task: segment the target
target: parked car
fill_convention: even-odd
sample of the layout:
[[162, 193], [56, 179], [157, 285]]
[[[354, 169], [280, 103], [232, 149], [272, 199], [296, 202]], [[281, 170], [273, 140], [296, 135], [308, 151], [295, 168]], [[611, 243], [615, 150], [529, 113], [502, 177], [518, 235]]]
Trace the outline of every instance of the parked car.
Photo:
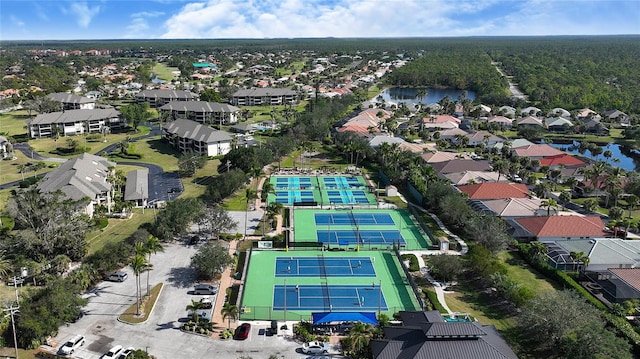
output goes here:
[[63, 345], [59, 348], [59, 353], [63, 355], [69, 355], [73, 353], [76, 349], [85, 344], [86, 340], [84, 336], [80, 335], [76, 335], [71, 338]]
[[200, 295], [214, 295], [218, 292], [219, 286], [218, 284], [196, 284], [194, 288], [193, 294]]
[[104, 359], [115, 359], [123, 352], [123, 348], [121, 345], [117, 345], [113, 347], [106, 353], [100, 358]]
[[25, 281], [25, 278], [16, 277], [12, 277], [7, 280], [6, 283], [8, 286], [23, 285]]
[[117, 359], [125, 359], [131, 356], [132, 354], [135, 350], [133, 347], [129, 347], [129, 348], [124, 349]]
[[303, 353], [308, 354], [319, 354], [326, 353], [330, 348], [329, 344], [323, 342], [317, 341], [311, 341], [313, 342], [308, 342], [303, 344], [302, 348], [301, 348]]
[[110, 273], [112, 274], [107, 275], [106, 280], [118, 282], [122, 282], [128, 278], [128, 274], [126, 272], [122, 271], [117, 271], [119, 272]]
[[211, 309], [213, 308], [213, 304], [212, 300], [208, 297], [205, 297], [200, 299], [201, 307], [201, 309]]
[[251, 325], [248, 323], [244, 323], [237, 327], [234, 333], [234, 339], [239, 340], [244, 340], [248, 338], [251, 329]]

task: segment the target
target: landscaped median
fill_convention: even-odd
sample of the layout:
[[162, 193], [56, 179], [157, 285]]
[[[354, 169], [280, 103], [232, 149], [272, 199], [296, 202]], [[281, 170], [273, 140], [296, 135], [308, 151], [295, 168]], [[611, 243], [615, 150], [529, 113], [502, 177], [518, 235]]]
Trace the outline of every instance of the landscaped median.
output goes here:
[[118, 317], [119, 321], [130, 324], [137, 324], [142, 323], [146, 321], [150, 315], [163, 287], [163, 283], [160, 283], [150, 289], [150, 295], [143, 298], [140, 307], [140, 315], [136, 315], [136, 310], [137, 304], [135, 303], [128, 308], [125, 312]]

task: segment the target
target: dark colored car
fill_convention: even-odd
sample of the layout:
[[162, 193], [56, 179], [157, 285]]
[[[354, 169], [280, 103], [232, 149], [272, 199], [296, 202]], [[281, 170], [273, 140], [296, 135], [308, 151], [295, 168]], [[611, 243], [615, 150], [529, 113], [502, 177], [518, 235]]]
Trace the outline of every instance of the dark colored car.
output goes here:
[[237, 327], [234, 334], [234, 339], [239, 340], [244, 340], [248, 338], [251, 329], [251, 325], [248, 323], [244, 323]]

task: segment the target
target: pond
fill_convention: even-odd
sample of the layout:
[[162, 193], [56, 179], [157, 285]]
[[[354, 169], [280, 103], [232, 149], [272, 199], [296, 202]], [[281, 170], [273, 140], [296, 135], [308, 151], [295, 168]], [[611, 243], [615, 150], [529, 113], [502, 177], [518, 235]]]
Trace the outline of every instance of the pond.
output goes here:
[[[384, 90], [379, 96], [382, 96], [385, 102], [399, 103], [400, 102], [418, 104], [420, 103], [427, 104], [437, 103], [447, 95], [453, 101], [454, 101], [465, 92], [465, 90], [444, 89], [424, 88], [404, 88], [392, 87]], [[466, 91], [466, 95], [470, 100], [474, 100], [476, 96], [475, 92], [471, 91]], [[425, 90], [427, 95], [422, 98], [418, 98], [418, 92], [421, 90]], [[377, 100], [378, 96], [376, 96], [373, 100]]]
[[613, 143], [608, 144], [602, 147], [603, 152], [608, 150], [612, 152], [611, 158], [607, 158], [602, 154], [595, 156], [587, 149], [584, 153], [580, 153], [579, 148], [579, 142], [575, 142], [572, 144], [563, 144], [553, 143], [552, 146], [573, 155], [580, 155], [598, 161], [604, 161], [614, 166], [622, 168], [628, 171], [635, 171], [640, 169], [640, 152], [634, 149], [628, 147]]

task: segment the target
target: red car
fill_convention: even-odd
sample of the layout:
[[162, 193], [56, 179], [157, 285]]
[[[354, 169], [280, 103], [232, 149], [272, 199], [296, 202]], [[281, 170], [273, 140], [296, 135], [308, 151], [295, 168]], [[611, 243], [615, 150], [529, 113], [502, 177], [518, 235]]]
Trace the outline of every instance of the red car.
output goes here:
[[234, 339], [239, 340], [243, 340], [247, 339], [251, 330], [251, 325], [248, 323], [244, 323], [237, 327], [234, 334]]

